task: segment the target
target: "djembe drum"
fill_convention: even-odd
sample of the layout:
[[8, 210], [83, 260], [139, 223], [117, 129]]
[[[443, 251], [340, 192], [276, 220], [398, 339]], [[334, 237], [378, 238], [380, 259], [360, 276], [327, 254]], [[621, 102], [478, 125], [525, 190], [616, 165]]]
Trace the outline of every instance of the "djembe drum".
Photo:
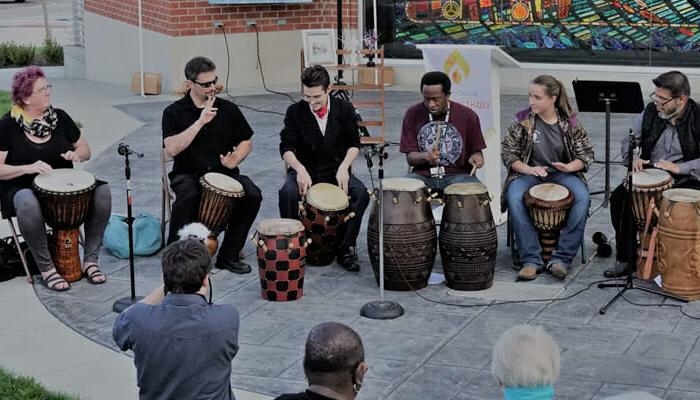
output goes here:
[[304, 241], [305, 229], [302, 223], [296, 219], [266, 219], [258, 225], [255, 241], [258, 247], [257, 254], [259, 269], [259, 276], [263, 299], [274, 301], [287, 301], [296, 300], [303, 297], [304, 270], [308, 241]]
[[[383, 180], [383, 194], [384, 278], [385, 288], [389, 290], [415, 290], [427, 286], [436, 255], [437, 243], [437, 234], [434, 218], [430, 207], [427, 188], [420, 180], [408, 178], [391, 178]], [[372, 210], [370, 214], [367, 232], [368, 251], [376, 280], [379, 282], [379, 224], [377, 191], [375, 191]]]
[[54, 169], [51, 173], [35, 176], [33, 183], [33, 188], [40, 202], [43, 215], [48, 225], [53, 228], [53, 233], [49, 248], [58, 273], [68, 282], [78, 281], [82, 276], [79, 248], [79, 227], [84, 221], [88, 213], [96, 182], [95, 177], [86, 171], [67, 168], [69, 169]]
[[493, 285], [497, 247], [497, 236], [495, 224], [492, 216], [488, 189], [482, 183], [457, 183], [448, 186], [444, 191], [444, 206], [441, 222], [439, 238], [439, 245], [445, 278], [447, 286], [457, 290], [481, 290], [489, 288]]
[[558, 243], [560, 231], [564, 223], [568, 211], [574, 201], [574, 196], [567, 188], [561, 185], [550, 183], [544, 183], [533, 186], [525, 192], [523, 198], [525, 206], [528, 208], [530, 217], [533, 224], [538, 231], [539, 240], [542, 250], [542, 259], [545, 265], [551, 260], [552, 254]]
[[[673, 178], [668, 172], [658, 169], [646, 169], [633, 173], [632, 178], [633, 183], [632, 196], [632, 209], [634, 222], [638, 233], [640, 243], [637, 252], [639, 257], [646, 258], [650, 246], [651, 236], [648, 232], [645, 236], [644, 231], [647, 211], [652, 201], [658, 207], [662, 199], [662, 193], [666, 190], [671, 188], [673, 184]], [[654, 279], [659, 273], [656, 259], [652, 260], [652, 267], [649, 273], [645, 275], [642, 270], [638, 270], [638, 277], [644, 279]], [[649, 229], [649, 233], [657, 224], [657, 216], [652, 212]], [[628, 181], [625, 179], [623, 183], [625, 189], [628, 189]]]
[[662, 288], [666, 292], [692, 300], [700, 299], [700, 191], [691, 189], [670, 189], [663, 192], [659, 210], [657, 243], [658, 241], [657, 266], [662, 278]]
[[198, 220], [206, 226], [212, 232], [208, 239], [208, 246], [212, 256], [218, 248], [218, 236], [226, 226], [235, 203], [236, 199], [244, 196], [245, 192], [243, 186], [233, 178], [223, 174], [211, 172], [205, 174], [200, 178], [201, 194], [200, 202], [198, 212]]
[[302, 222], [311, 241], [307, 250], [307, 264], [317, 266], [325, 266], [332, 263], [336, 255], [339, 242], [342, 238], [344, 224], [356, 214], [348, 213], [349, 203], [347, 194], [337, 186], [326, 183], [319, 183], [310, 187], [300, 208], [300, 214]]

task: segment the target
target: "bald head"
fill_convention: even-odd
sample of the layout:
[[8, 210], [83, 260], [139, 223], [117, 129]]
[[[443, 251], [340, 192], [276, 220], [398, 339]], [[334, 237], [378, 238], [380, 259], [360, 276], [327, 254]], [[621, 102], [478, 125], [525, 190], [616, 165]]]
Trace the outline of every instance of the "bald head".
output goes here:
[[307, 337], [304, 362], [304, 369], [310, 383], [334, 386], [352, 384], [353, 373], [360, 363], [364, 361], [364, 351], [361, 339], [357, 333], [349, 327], [343, 324], [330, 322], [318, 325], [312, 329]]

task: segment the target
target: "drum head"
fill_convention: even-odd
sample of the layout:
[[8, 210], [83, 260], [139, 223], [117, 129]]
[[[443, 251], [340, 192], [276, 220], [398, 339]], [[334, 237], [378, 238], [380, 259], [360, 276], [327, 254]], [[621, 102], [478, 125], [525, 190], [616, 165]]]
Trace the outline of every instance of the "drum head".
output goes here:
[[444, 191], [444, 195], [475, 195], [488, 193], [487, 187], [481, 183], [475, 182], [471, 183], [458, 183], [452, 184], [446, 187]]
[[343, 210], [349, 207], [348, 195], [341, 189], [337, 186], [327, 183], [319, 183], [310, 187], [306, 197], [306, 202], [310, 205], [320, 210], [329, 211], [338, 211]]
[[543, 200], [549, 202], [553, 202], [560, 201], [566, 199], [569, 195], [569, 190], [565, 187], [561, 185], [550, 183], [545, 183], [536, 185], [530, 188], [528, 192], [534, 198], [539, 200]]
[[275, 219], [269, 219], [261, 221], [258, 226], [257, 231], [260, 234], [267, 236], [290, 235], [296, 234], [305, 230], [304, 226], [300, 221], [293, 219], [277, 218]]
[[417, 179], [409, 178], [387, 178], [382, 181], [383, 186], [383, 190], [414, 192], [425, 188], [425, 184], [421, 181]]
[[202, 178], [203, 181], [212, 187], [221, 191], [234, 194], [239, 194], [244, 191], [243, 186], [236, 180], [226, 175], [219, 173], [212, 172], [204, 174]]
[[700, 202], [700, 190], [690, 189], [685, 189], [681, 188], [679, 189], [670, 189], [666, 190], [662, 193], [662, 197], [669, 200], [674, 202], [689, 203], [695, 203]]
[[645, 169], [634, 173], [632, 177], [633, 182], [633, 186], [637, 188], [653, 188], [665, 185], [669, 183], [673, 180], [672, 176], [666, 171], [658, 169]]
[[67, 168], [65, 169], [55, 169], [48, 174], [38, 175], [34, 178], [34, 184], [37, 188], [46, 192], [61, 193], [69, 193], [82, 192], [88, 190], [94, 186], [96, 182], [94, 176], [88, 172], [76, 169]]

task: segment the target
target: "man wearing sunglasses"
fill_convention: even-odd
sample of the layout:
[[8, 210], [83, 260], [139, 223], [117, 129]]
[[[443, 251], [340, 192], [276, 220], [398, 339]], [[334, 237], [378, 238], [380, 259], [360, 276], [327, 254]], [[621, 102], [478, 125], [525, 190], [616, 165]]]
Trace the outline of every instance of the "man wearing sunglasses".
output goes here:
[[[636, 154], [632, 162], [634, 172], [647, 168], [658, 168], [668, 172], [674, 177], [674, 187], [680, 187], [700, 189], [700, 108], [690, 97], [690, 85], [687, 77], [679, 71], [671, 71], [662, 74], [653, 80], [655, 91], [650, 94], [651, 101], [637, 119], [632, 127], [636, 144], [641, 148], [641, 154]], [[604, 272], [605, 277], [619, 277], [627, 274], [629, 268], [634, 268], [637, 260], [628, 260], [628, 239], [626, 233], [627, 222], [624, 217], [623, 206], [626, 199], [626, 189], [621, 184], [612, 192], [610, 200], [610, 210], [612, 223], [615, 230], [617, 261], [615, 267]], [[622, 142], [622, 155], [627, 164], [629, 140], [626, 135]]]
[[168, 155], [174, 157], [174, 166], [169, 175], [171, 187], [175, 194], [175, 200], [172, 206], [168, 243], [178, 240], [177, 233], [183, 226], [196, 221], [201, 192], [199, 180], [202, 175], [209, 172], [222, 173], [238, 181], [243, 187], [245, 195], [236, 202], [236, 213], [232, 213], [214, 266], [240, 274], [251, 272], [251, 267], [240, 259], [239, 255], [244, 246], [247, 234], [258, 212], [262, 199], [261, 191], [247, 176], [240, 174], [238, 167], [251, 151], [253, 131], [238, 107], [229, 101], [216, 97], [218, 90], [215, 63], [204, 57], [195, 57], [186, 64], [185, 71], [187, 94], [164, 110], [162, 120], [163, 144]]

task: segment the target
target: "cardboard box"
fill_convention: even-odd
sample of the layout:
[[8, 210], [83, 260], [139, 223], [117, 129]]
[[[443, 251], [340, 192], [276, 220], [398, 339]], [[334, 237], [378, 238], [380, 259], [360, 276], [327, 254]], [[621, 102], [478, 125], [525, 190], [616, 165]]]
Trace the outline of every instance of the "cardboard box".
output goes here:
[[[375, 73], [374, 69], [366, 69], [360, 69], [358, 75], [358, 79], [361, 84], [375, 84]], [[394, 71], [393, 67], [389, 67], [385, 66], [383, 70], [383, 78], [384, 86], [392, 86], [394, 83]]]
[[[161, 93], [162, 85], [162, 73], [150, 73], [144, 72], [144, 93], [149, 94], [156, 95]], [[137, 93], [141, 93], [141, 85], [138, 71], [132, 75], [130, 88], [130, 92]]]

